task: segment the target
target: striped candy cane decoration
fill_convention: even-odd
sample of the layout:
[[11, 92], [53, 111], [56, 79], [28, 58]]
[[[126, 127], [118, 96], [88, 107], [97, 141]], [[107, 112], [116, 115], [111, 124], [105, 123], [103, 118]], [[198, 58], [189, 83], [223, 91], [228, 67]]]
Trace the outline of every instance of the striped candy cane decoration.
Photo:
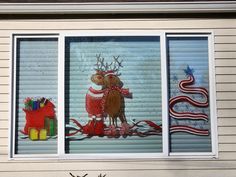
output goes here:
[[173, 109], [174, 105], [181, 102], [186, 102], [196, 107], [205, 108], [209, 106], [208, 93], [208, 92], [205, 88], [199, 87], [190, 87], [188, 86], [194, 84], [194, 77], [195, 76], [191, 75], [186, 80], [182, 80], [179, 84], [179, 86], [180, 90], [184, 93], [191, 94], [201, 94], [205, 97], [206, 101], [204, 102], [200, 102], [196, 101], [191, 98], [187, 96], [180, 96], [174, 97], [169, 100], [169, 111], [171, 116], [176, 119], [183, 119], [202, 120], [208, 120], [208, 115], [203, 113], [182, 112], [178, 112]]
[[[199, 120], [203, 120], [208, 121], [208, 115], [203, 113], [182, 112], [178, 112], [173, 109], [174, 105], [181, 102], [186, 102], [192, 105], [193, 106], [201, 108], [205, 108], [209, 106], [209, 101], [208, 92], [205, 88], [199, 87], [190, 87], [190, 85], [193, 85], [195, 80], [193, 75], [189, 75], [189, 76], [186, 80], [182, 80], [179, 84], [179, 88], [181, 92], [189, 94], [201, 94], [205, 97], [205, 102], [202, 102], [196, 101], [191, 98], [187, 96], [180, 96], [174, 97], [169, 100], [169, 110], [170, 116], [171, 116], [176, 119], [182, 119]], [[170, 133], [180, 132], [184, 132], [197, 135], [205, 136], [209, 135], [209, 131], [204, 129], [199, 129], [187, 126], [179, 125], [175, 125], [177, 126], [171, 126], [170, 129]]]
[[184, 132], [188, 133], [202, 136], [206, 136], [209, 135], [209, 131], [205, 129], [199, 129], [187, 126], [175, 125], [177, 126], [171, 126], [170, 129], [170, 133], [180, 132]]

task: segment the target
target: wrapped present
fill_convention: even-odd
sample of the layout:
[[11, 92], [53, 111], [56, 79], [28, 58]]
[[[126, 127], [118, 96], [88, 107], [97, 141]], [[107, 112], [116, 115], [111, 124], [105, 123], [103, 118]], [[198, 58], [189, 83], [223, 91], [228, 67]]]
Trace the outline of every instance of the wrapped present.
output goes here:
[[43, 108], [44, 107], [44, 103], [41, 103], [40, 101], [40, 108]]
[[33, 110], [37, 110], [37, 101], [33, 101]]
[[45, 128], [47, 131], [47, 135], [50, 136], [55, 136], [56, 134], [56, 119], [52, 118], [54, 119], [47, 117], [45, 119]]
[[41, 108], [45, 106], [47, 102], [47, 99], [43, 97], [42, 97], [39, 102], [40, 102], [40, 106], [39, 107]]
[[45, 129], [41, 129], [39, 133], [39, 140], [47, 140], [47, 130]]
[[[28, 134], [29, 130], [29, 127], [39, 129], [44, 129], [45, 127], [45, 118], [48, 117], [51, 119], [53, 119], [55, 118], [55, 114], [54, 107], [55, 107], [53, 103], [49, 101], [48, 100], [45, 106], [36, 110], [31, 110], [23, 109], [23, 110], [26, 114], [26, 121], [23, 133], [26, 134]], [[35, 107], [39, 107], [37, 106], [35, 105]]]
[[40, 139], [39, 138], [39, 131], [37, 129], [33, 128], [29, 128], [29, 138], [33, 141]]
[[25, 125], [23, 130], [20, 132], [26, 135], [29, 135], [29, 139], [34, 141], [35, 140], [47, 140], [49, 135], [50, 136], [55, 136], [57, 133], [57, 123], [54, 104], [49, 100], [43, 97], [41, 98], [32, 98], [28, 97], [24, 100], [25, 108], [22, 110], [25, 112], [26, 116], [25, 115], [26, 121]]

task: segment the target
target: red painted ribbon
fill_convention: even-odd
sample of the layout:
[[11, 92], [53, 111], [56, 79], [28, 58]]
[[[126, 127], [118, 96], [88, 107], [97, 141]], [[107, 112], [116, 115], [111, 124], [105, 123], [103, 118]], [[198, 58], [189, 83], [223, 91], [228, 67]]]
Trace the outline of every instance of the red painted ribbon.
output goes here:
[[[107, 126], [104, 130], [104, 135], [110, 137], [118, 137], [122, 135], [123, 136], [138, 136], [143, 137], [153, 135], [161, 135], [162, 129], [162, 127], [151, 121], [147, 120], [143, 120], [137, 122], [131, 126], [129, 126], [129, 131], [124, 134], [123, 135], [121, 131], [122, 127], [116, 127], [116, 130], [115, 128], [114, 132], [108, 127]], [[74, 130], [74, 132], [66, 134], [67, 137], [75, 135], [78, 133], [86, 134], [84, 131], [85, 126], [83, 126], [75, 119], [71, 119], [71, 121], [80, 129]], [[151, 127], [144, 132], [139, 130], [139, 125], [144, 123]], [[90, 134], [87, 136], [97, 136], [94, 134]]]
[[[171, 116], [176, 119], [182, 119], [199, 120], [203, 120], [207, 121], [208, 119], [208, 115], [203, 113], [182, 112], [178, 112], [173, 109], [174, 105], [181, 102], [186, 102], [194, 106], [202, 108], [205, 108], [209, 106], [209, 101], [208, 92], [205, 88], [199, 87], [190, 87], [190, 85], [193, 85], [195, 80], [193, 75], [190, 75], [187, 80], [182, 80], [179, 84], [179, 88], [181, 92], [189, 94], [202, 94], [204, 97], [206, 101], [202, 102], [196, 101], [191, 98], [187, 96], [180, 96], [174, 97], [169, 100], [169, 111]], [[208, 136], [209, 135], [209, 131], [205, 129], [199, 129], [187, 126], [181, 125], [174, 125], [170, 127], [170, 133], [180, 132], [184, 132], [196, 135], [204, 136]]]
[[132, 125], [130, 128], [131, 129], [137, 126], [139, 126], [139, 124], [144, 123], [148, 124], [148, 125], [156, 130], [160, 130], [161, 132], [162, 128], [162, 127], [151, 121], [147, 120], [143, 120], [139, 121]]
[[199, 87], [190, 87], [188, 86], [194, 84], [194, 76], [190, 75], [188, 79], [184, 80], [183, 80], [179, 83], [179, 87], [182, 92], [185, 93], [197, 94], [201, 94], [205, 97], [206, 101], [204, 102], [202, 102], [196, 101], [191, 98], [187, 96], [180, 96], [174, 97], [169, 100], [169, 111], [171, 116], [176, 119], [183, 119], [202, 120], [208, 120], [208, 115], [203, 113], [182, 112], [178, 112], [173, 109], [174, 105], [181, 102], [185, 102], [189, 103], [194, 106], [202, 108], [205, 108], [209, 106], [208, 92], [205, 88]]
[[187, 126], [179, 125], [175, 125], [177, 126], [171, 126], [170, 129], [170, 133], [180, 132], [184, 132], [196, 135], [205, 136], [209, 135], [209, 131], [206, 129], [199, 129]]
[[66, 136], [72, 136], [80, 132], [83, 132], [83, 126], [75, 119], [70, 119], [73, 123], [77, 125], [77, 127], [81, 128], [79, 129], [74, 131], [74, 132], [66, 134]]

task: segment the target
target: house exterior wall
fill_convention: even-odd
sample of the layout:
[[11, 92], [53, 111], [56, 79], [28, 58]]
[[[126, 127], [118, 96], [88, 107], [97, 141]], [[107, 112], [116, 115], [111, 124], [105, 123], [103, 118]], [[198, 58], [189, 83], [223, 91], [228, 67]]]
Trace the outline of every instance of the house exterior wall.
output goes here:
[[[122, 19], [110, 20], [102, 19], [98, 20], [94, 19], [88, 20], [17, 20], [4, 20], [0, 21], [0, 176], [5, 177], [10, 177], [14, 176], [21, 177], [53, 177], [63, 177], [70, 176], [69, 172], [75, 175], [82, 176], [88, 172], [88, 176], [97, 176], [101, 173], [109, 177], [122, 177], [120, 176], [135, 177], [147, 176], [150, 177], [163, 176], [167, 177], [182, 176], [190, 177], [201, 176], [228, 177], [235, 176], [236, 172], [236, 76], [236, 19], [201, 19]], [[215, 60], [217, 113], [219, 157], [215, 159], [166, 159], [118, 160], [42, 160], [9, 160], [8, 150], [9, 134], [8, 135], [9, 123], [10, 86], [11, 44], [11, 34], [15, 32], [26, 33], [36, 32], [40, 33], [61, 32], [68, 30], [74, 31], [79, 33], [79, 30], [128, 30], [172, 30], [177, 32], [190, 31], [212, 31], [214, 35], [214, 56]]]

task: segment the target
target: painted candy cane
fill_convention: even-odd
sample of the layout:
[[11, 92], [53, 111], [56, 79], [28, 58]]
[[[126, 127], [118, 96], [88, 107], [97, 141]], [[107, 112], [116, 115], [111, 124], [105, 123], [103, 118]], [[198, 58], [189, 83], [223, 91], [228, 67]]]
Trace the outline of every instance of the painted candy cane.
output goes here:
[[184, 132], [197, 135], [201, 136], [205, 136], [209, 135], [209, 131], [205, 129], [199, 129], [187, 126], [175, 125], [177, 126], [171, 126], [170, 129], [170, 133], [180, 132]]
[[197, 94], [201, 94], [205, 97], [206, 101], [204, 102], [202, 102], [196, 101], [191, 98], [187, 96], [180, 96], [174, 97], [169, 100], [169, 111], [171, 116], [176, 119], [183, 119], [202, 120], [208, 120], [208, 115], [203, 113], [182, 112], [178, 112], [173, 109], [174, 105], [181, 102], [185, 102], [189, 103], [194, 106], [202, 108], [205, 108], [209, 106], [208, 92], [205, 88], [199, 87], [189, 87], [190, 84], [191, 86], [194, 82], [194, 77], [195, 76], [191, 75], [186, 80], [182, 80], [179, 84], [179, 86], [180, 90], [184, 93]]
[[[208, 119], [208, 115], [203, 113], [182, 112], [178, 112], [173, 109], [174, 105], [181, 102], [186, 102], [196, 107], [205, 108], [209, 106], [209, 103], [208, 92], [205, 88], [199, 87], [188, 87], [193, 84], [194, 84], [194, 77], [193, 75], [189, 75], [188, 79], [184, 80], [182, 80], [179, 84], [179, 88], [183, 93], [192, 94], [202, 94], [205, 98], [206, 102], [202, 102], [196, 101], [191, 98], [187, 96], [180, 96], [174, 97], [169, 100], [169, 111], [171, 116], [176, 119], [184, 119], [199, 120], [203, 120], [207, 121]], [[175, 125], [170, 127], [170, 133], [180, 132], [184, 132], [196, 135], [204, 136], [208, 136], [209, 135], [209, 131], [205, 129], [199, 129], [187, 126], [181, 125]]]

